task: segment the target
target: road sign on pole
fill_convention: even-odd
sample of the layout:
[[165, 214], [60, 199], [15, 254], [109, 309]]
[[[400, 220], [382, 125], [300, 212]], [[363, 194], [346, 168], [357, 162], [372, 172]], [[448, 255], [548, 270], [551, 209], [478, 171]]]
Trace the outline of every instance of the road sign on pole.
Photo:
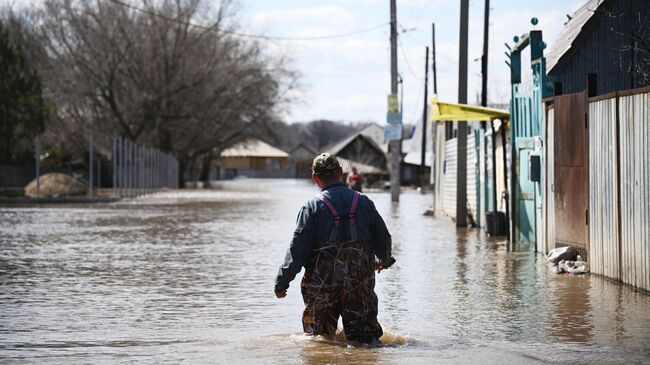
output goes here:
[[388, 112], [387, 115], [387, 123], [390, 124], [402, 124], [402, 113], [398, 112]]
[[388, 97], [388, 112], [391, 113], [398, 113], [399, 111], [399, 107], [398, 98], [397, 94], [389, 94]]
[[402, 125], [400, 124], [389, 124], [385, 126], [384, 131], [384, 137], [385, 141], [390, 141], [401, 140], [402, 138]]

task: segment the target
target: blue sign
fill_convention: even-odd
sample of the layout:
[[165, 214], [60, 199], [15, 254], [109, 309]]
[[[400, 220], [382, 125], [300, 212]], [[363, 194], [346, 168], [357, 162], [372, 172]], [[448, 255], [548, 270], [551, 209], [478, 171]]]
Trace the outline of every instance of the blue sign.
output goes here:
[[384, 137], [385, 141], [400, 140], [402, 139], [402, 125], [400, 124], [389, 124], [385, 126], [384, 131]]
[[390, 124], [401, 124], [402, 122], [402, 114], [398, 112], [398, 113], [387, 112], [387, 123]]

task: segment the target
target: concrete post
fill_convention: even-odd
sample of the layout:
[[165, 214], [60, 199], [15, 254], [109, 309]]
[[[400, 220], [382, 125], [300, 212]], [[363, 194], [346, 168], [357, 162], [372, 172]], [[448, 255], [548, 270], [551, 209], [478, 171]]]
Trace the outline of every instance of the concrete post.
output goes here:
[[91, 197], [93, 196], [93, 175], [94, 170], [93, 165], [93, 147], [94, 140], [93, 136], [89, 136], [88, 149], [89, 156], [88, 171], [88, 196]]
[[112, 152], [111, 156], [112, 170], [112, 187], [111, 196], [114, 197], [116, 196], [115, 191], [117, 183], [117, 152], [116, 154], [117, 146], [116, 140], [117, 139], [113, 138], [112, 143]]
[[41, 137], [40, 135], [36, 137], [35, 156], [35, 170], [36, 180], [36, 197], [40, 199], [40, 166], [41, 144]]

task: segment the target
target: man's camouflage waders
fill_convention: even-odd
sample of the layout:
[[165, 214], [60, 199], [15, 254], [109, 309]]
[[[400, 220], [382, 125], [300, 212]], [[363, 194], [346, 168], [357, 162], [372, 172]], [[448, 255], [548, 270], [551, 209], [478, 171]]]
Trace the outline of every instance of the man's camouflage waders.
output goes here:
[[377, 320], [378, 300], [374, 291], [375, 279], [374, 271], [375, 267], [374, 251], [369, 243], [357, 240], [355, 216], [359, 194], [355, 192], [349, 215], [351, 241], [336, 241], [340, 223], [340, 217], [334, 207], [323, 194], [316, 195], [329, 209], [334, 217], [334, 225], [327, 242], [321, 242], [316, 244], [301, 284], [301, 290], [306, 307], [303, 314], [303, 328], [306, 333], [317, 335], [334, 335], [337, 329], [338, 317], [341, 316], [347, 340], [367, 343], [377, 341], [382, 334], [382, 329]]

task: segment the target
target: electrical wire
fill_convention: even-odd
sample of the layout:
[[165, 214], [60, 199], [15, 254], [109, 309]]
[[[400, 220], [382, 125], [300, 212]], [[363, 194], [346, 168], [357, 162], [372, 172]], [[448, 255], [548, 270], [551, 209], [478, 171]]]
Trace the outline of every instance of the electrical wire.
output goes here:
[[382, 23], [374, 26], [344, 33], [323, 36], [303, 37], [292, 37], [270, 36], [259, 34], [246, 33], [223, 29], [218, 29], [214, 26], [208, 26], [180, 20], [168, 17], [151, 10], [145, 9], [132, 5], [120, 0], [108, 0], [111, 2], [126, 8], [180, 24], [206, 30], [220, 32], [246, 38], [271, 40], [280, 41], [321, 40], [343, 38], [369, 32], [380, 28], [390, 24], [389, 22]]
[[417, 88], [418, 91], [417, 96], [415, 99], [416, 102], [412, 112], [411, 113], [411, 117], [407, 122], [413, 123], [417, 124], [416, 118], [418, 117], [418, 115], [421, 111], [421, 103], [422, 89], [419, 84]]
[[398, 45], [401, 52], [406, 65], [409, 72], [413, 77], [419, 81], [421, 81], [425, 78], [421, 77], [418, 77], [411, 67], [401, 42], [398, 36], [397, 42], [398, 40]]
[[[447, 54], [442, 53], [438, 53], [437, 56], [446, 59], [451, 62], [457, 64], [458, 62], [458, 60], [446, 55]], [[404, 33], [415, 43], [423, 47], [427, 47], [417, 39], [407, 32]]]

